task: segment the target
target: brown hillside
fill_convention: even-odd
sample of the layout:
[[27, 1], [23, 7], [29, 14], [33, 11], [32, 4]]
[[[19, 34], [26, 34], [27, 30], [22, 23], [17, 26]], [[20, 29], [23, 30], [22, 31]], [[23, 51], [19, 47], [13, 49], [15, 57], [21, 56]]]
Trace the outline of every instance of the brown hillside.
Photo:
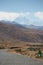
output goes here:
[[0, 21], [0, 44], [5, 43], [3, 44], [8, 44], [6, 43], [11, 44], [12, 44], [19, 41], [22, 42], [36, 42], [34, 43], [38, 42], [39, 43], [43, 43], [43, 31], [33, 29], [29, 29], [21, 27], [18, 27], [19, 25], [18, 23], [18, 26], [15, 24], [11, 24], [1, 23]]

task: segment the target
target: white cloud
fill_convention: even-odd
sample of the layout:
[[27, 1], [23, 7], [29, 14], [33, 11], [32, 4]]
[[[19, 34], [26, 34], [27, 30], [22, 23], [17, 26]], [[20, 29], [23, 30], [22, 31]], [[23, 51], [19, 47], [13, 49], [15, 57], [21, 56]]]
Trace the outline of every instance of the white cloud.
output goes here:
[[0, 12], [0, 20], [5, 20], [12, 21], [19, 17], [24, 17], [29, 15], [31, 13], [28, 12], [22, 13], [10, 12]]
[[11, 21], [16, 19], [19, 15], [18, 13], [14, 13], [8, 12], [0, 12], [0, 20], [10, 20]]
[[20, 13], [20, 16], [23, 17], [29, 16], [31, 14], [28, 12], [24, 12], [26, 13]]
[[40, 19], [41, 20], [43, 20], [43, 12], [36, 12], [35, 11], [34, 16]]

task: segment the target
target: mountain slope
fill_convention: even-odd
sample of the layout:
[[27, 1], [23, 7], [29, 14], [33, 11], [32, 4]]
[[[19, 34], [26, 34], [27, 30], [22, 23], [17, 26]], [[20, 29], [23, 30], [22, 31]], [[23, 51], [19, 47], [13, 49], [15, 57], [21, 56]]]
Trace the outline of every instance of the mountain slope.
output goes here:
[[18, 24], [18, 27], [17, 24], [8, 24], [0, 22], [0, 44], [8, 44], [6, 43], [11, 44], [15, 44], [13, 43], [17, 44], [15, 43], [16, 41], [19, 42], [17, 41], [24, 42], [29, 42], [27, 43], [31, 42], [34, 43], [32, 42], [37, 43], [35, 42], [39, 43], [43, 43], [43, 31], [41, 30], [42, 31], [39, 30], [26, 28], [23, 27]]

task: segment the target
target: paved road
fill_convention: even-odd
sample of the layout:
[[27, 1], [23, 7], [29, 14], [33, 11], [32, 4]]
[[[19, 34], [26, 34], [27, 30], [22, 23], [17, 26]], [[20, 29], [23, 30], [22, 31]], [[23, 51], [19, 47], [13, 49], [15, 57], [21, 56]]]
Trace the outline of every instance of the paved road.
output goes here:
[[43, 65], [43, 62], [41, 60], [40, 62], [36, 60], [29, 58], [26, 56], [16, 54], [12, 53], [6, 52], [6, 50], [0, 50], [0, 65]]

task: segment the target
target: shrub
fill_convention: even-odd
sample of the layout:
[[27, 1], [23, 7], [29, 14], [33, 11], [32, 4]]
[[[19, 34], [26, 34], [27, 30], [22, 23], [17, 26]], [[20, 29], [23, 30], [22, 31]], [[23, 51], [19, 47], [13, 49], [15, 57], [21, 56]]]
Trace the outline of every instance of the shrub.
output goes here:
[[38, 56], [41, 57], [42, 57], [42, 53], [40, 49], [38, 52]]

